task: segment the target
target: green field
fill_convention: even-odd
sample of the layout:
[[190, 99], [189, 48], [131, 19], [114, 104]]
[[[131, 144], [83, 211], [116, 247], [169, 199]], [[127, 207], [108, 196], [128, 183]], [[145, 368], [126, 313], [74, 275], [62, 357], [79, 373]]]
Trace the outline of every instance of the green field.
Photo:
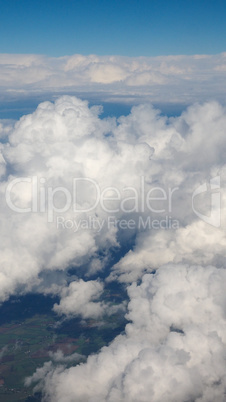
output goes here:
[[[69, 355], [75, 352], [85, 356], [98, 351], [103, 346], [107, 344], [118, 334], [124, 329], [125, 321], [123, 313], [105, 317], [101, 323], [90, 320], [82, 322], [77, 318], [59, 321], [59, 317], [52, 312], [52, 306], [56, 300], [42, 296], [29, 295], [17, 300], [13, 300], [6, 303], [0, 308], [1, 315], [0, 324], [0, 401], [4, 402], [35, 401], [41, 401], [40, 396], [33, 397], [32, 390], [24, 386], [24, 379], [34, 373], [37, 368], [42, 366], [45, 362], [50, 360], [50, 353], [58, 350], [62, 351], [64, 355]], [[114, 302], [120, 302], [121, 297], [117, 294], [113, 296]], [[112, 296], [108, 290], [105, 294], [104, 298], [108, 299]]]

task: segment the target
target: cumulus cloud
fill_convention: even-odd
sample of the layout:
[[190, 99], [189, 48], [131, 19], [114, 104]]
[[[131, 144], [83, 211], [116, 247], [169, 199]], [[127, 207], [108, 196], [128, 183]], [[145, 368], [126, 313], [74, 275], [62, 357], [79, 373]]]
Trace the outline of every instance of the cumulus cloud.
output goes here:
[[0, 54], [0, 77], [1, 99], [24, 99], [24, 95], [35, 95], [68, 92], [91, 93], [91, 96], [104, 100], [113, 100], [138, 102], [142, 100], [165, 103], [176, 103], [188, 104], [213, 98], [224, 102], [224, 90], [222, 84], [225, 78], [226, 53], [216, 55], [170, 56], [152, 57], [140, 57], [134, 58], [115, 56], [77, 55], [54, 58], [38, 55], [22, 55]]
[[53, 309], [57, 314], [74, 315], [80, 315], [84, 318], [97, 318], [103, 315], [106, 307], [105, 303], [98, 302], [94, 302], [95, 299], [98, 299], [103, 291], [103, 284], [96, 281], [92, 281], [84, 282], [81, 278], [81, 280], [75, 282], [71, 282], [67, 288], [63, 288], [60, 295], [61, 297], [60, 303], [54, 305]]
[[226, 324], [225, 315], [225, 295], [224, 286], [226, 278], [226, 271], [211, 266], [207, 267], [182, 265], [167, 265], [160, 267], [155, 275], [148, 274], [144, 276], [140, 285], [134, 284], [128, 288], [130, 300], [127, 317], [130, 321], [125, 330], [125, 335], [118, 336], [109, 347], [103, 347], [99, 354], [90, 356], [86, 363], [64, 370], [59, 367], [54, 371], [50, 366], [47, 374], [40, 376], [40, 369], [28, 380], [30, 384], [42, 378], [41, 386], [44, 391], [44, 400], [53, 401], [135, 401], [159, 401], [171, 402], [186, 400], [203, 401], [224, 400], [226, 388], [225, 363], [226, 340], [225, 335]]
[[[115, 308], [103, 303], [101, 297], [106, 281], [116, 280], [127, 283], [130, 300], [127, 313], [128, 323], [124, 333], [97, 354], [89, 357], [86, 363], [67, 369], [62, 365], [55, 367], [54, 363], [46, 363], [26, 383], [40, 382], [46, 399], [54, 401], [149, 401], [169, 401], [194, 400], [199, 402], [224, 401], [226, 384], [224, 369], [225, 339], [225, 225], [226, 199], [225, 136], [226, 108], [215, 101], [192, 105], [178, 117], [168, 118], [150, 105], [145, 104], [133, 107], [130, 114], [119, 118], [100, 119], [101, 107], [89, 107], [87, 102], [74, 97], [64, 96], [53, 102], [42, 102], [33, 114], [24, 116], [14, 124], [6, 120], [0, 125], [3, 135], [1, 145], [1, 207], [0, 300], [4, 301], [11, 295], [33, 291], [60, 295], [60, 302], [53, 307], [56, 313], [98, 319], [103, 314], [115, 312]], [[76, 59], [67, 65], [69, 70], [85, 64], [86, 58]], [[115, 250], [122, 254], [116, 264], [111, 258]], [[31, 57], [26, 63], [36, 63]], [[101, 271], [102, 282], [98, 277]]]
[[[47, 102], [41, 103], [33, 114], [22, 117], [15, 125], [8, 128], [8, 140], [1, 144], [3, 177], [0, 188], [3, 200], [1, 207], [2, 237], [0, 297], [2, 301], [15, 292], [40, 286], [44, 293], [42, 272], [65, 270], [70, 266], [82, 271], [83, 275], [103, 270], [107, 263], [110, 249], [122, 247], [121, 242], [135, 237], [134, 247], [113, 267], [110, 278], [119, 276], [121, 281], [130, 282], [139, 278], [144, 270], [150, 270], [170, 261], [221, 265], [225, 254], [224, 218], [225, 214], [225, 194], [223, 190], [226, 177], [224, 163], [225, 147], [224, 134], [226, 119], [225, 109], [216, 102], [193, 106], [177, 118], [167, 118], [149, 105], [135, 106], [129, 115], [117, 119], [102, 119], [98, 118], [99, 108], [89, 108], [87, 102], [66, 95], [53, 103]], [[192, 196], [197, 187], [215, 177], [221, 178], [221, 227], [210, 226], [196, 215], [192, 206]], [[206, 197], [196, 196], [195, 208], [206, 217], [210, 212], [211, 191], [203, 191]], [[48, 280], [48, 288], [54, 285]], [[151, 224], [157, 220], [157, 227]], [[64, 285], [62, 277], [60, 287]], [[128, 226], [131, 218], [132, 226]]]
[[[130, 116], [121, 119], [121, 124], [116, 130], [118, 138], [123, 135], [125, 139], [130, 137], [132, 141], [136, 141], [139, 135], [139, 140], [153, 146], [155, 150], [152, 158], [152, 165], [147, 173], [145, 184], [152, 182], [152, 186], [160, 189], [169, 187], [172, 194], [172, 199], [169, 193], [158, 192], [155, 196], [166, 197], [166, 201], [162, 206], [166, 209], [161, 211], [159, 205], [157, 214], [152, 214], [153, 220], [158, 216], [157, 225], [153, 225], [151, 230], [142, 231], [137, 234], [135, 245], [115, 266], [112, 271], [111, 278], [120, 273], [120, 280], [130, 282], [137, 279], [143, 270], [151, 270], [156, 268], [160, 265], [169, 262], [185, 262], [205, 264], [212, 263], [220, 266], [224, 265], [226, 240], [225, 235], [225, 214], [226, 210], [225, 199], [225, 161], [224, 156], [226, 151], [224, 138], [225, 134], [225, 111], [219, 104], [212, 102], [200, 106], [196, 105], [191, 107], [179, 117], [171, 119], [169, 124], [157, 115], [146, 114], [143, 107], [136, 108]], [[213, 209], [214, 205], [210, 205], [212, 194], [210, 187], [194, 199], [193, 210], [191, 207], [193, 194], [196, 188], [205, 183], [209, 184], [214, 178], [218, 179], [222, 186], [218, 190], [219, 226], [207, 225], [205, 220], [195, 219], [194, 208], [202, 212], [204, 219], [215, 213]], [[162, 222], [162, 229], [174, 228], [173, 218], [179, 219], [180, 227], [175, 226], [176, 230], [159, 230]], [[146, 219], [143, 226], [151, 227]], [[170, 207], [169, 203], [170, 199], [172, 203]]]

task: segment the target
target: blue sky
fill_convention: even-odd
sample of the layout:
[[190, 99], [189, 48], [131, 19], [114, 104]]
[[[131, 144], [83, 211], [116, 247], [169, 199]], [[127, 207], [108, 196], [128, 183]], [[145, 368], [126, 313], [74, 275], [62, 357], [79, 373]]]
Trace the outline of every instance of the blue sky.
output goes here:
[[106, 55], [113, 54], [131, 56], [151, 56], [175, 54], [215, 54], [226, 50], [226, 4], [225, 0], [207, 1], [181, 0], [177, 1], [155, 0], [114, 0], [110, 1], [98, 0], [57, 0], [53, 1], [33, 0], [5, 0], [0, 2], [0, 53], [35, 53], [53, 56], [71, 55], [76, 53]]

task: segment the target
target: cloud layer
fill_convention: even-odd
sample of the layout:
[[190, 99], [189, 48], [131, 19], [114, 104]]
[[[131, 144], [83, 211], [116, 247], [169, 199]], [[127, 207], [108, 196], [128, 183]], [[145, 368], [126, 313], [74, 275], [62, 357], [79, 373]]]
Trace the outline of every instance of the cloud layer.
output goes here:
[[[101, 107], [89, 107], [88, 103], [75, 97], [63, 96], [54, 103], [42, 102], [34, 113], [24, 116], [15, 125], [4, 120], [0, 126], [2, 135], [0, 167], [1, 210], [0, 297], [2, 302], [12, 295], [33, 291], [60, 295], [60, 302], [53, 307], [60, 314], [98, 318], [109, 309], [100, 299], [106, 281], [117, 280], [126, 284], [130, 301], [127, 312], [128, 324], [124, 333], [97, 354], [89, 357], [88, 361], [70, 369], [47, 362], [27, 383], [40, 381], [47, 401], [126, 401], [156, 401], [224, 401], [226, 389], [224, 364], [225, 348], [225, 264], [226, 246], [225, 233], [226, 199], [225, 138], [226, 108], [214, 101], [193, 105], [176, 118], [168, 118], [150, 105], [145, 104], [134, 107], [127, 117], [100, 119]], [[131, 249], [109, 268], [112, 252], [123, 250], [127, 244], [132, 244]], [[73, 276], [67, 275], [73, 267]]]
[[[10, 294], [23, 289], [42, 286], [42, 273], [66, 270], [70, 266], [77, 267], [87, 274], [104, 270], [110, 249], [121, 246], [136, 234], [134, 248], [113, 267], [111, 276], [120, 276], [120, 280], [130, 282], [139, 278], [144, 270], [150, 270], [168, 262], [181, 262], [222, 265], [225, 254], [225, 194], [223, 190], [225, 181], [225, 169], [224, 162], [225, 148], [224, 133], [226, 120], [225, 109], [215, 102], [191, 107], [178, 118], [168, 119], [150, 106], [144, 105], [133, 108], [130, 115], [118, 119], [100, 119], [97, 114], [101, 111], [96, 107], [89, 108], [87, 102], [66, 96], [57, 100], [55, 104], [48, 102], [42, 103], [33, 114], [25, 116], [9, 129], [7, 142], [2, 143], [2, 173], [1, 192], [3, 200], [1, 208], [2, 236], [0, 299], [4, 300]], [[215, 227], [198, 218], [192, 207], [192, 196], [197, 187], [215, 177], [221, 178], [221, 227]], [[206, 216], [210, 213], [211, 192], [204, 192], [207, 197], [196, 197], [196, 209]], [[160, 224], [150, 227], [148, 219]], [[130, 218], [134, 226], [128, 228]], [[176, 223], [176, 228], [171, 227], [171, 221]], [[74, 179], [79, 180], [75, 188]], [[100, 253], [106, 257], [100, 258]]]
[[226, 53], [216, 55], [172, 56], [153, 57], [144, 57], [132, 58], [116, 56], [77, 55], [53, 58], [37, 55], [20, 55], [0, 54], [0, 80], [1, 96], [0, 100], [21, 99], [31, 95], [38, 97], [47, 94], [47, 96], [62, 93], [81, 93], [93, 99], [133, 103], [138, 103], [145, 100], [149, 102], [162, 103], [177, 104], [190, 104], [196, 101], [202, 101], [208, 99], [215, 99], [225, 102], [224, 85], [226, 70]]

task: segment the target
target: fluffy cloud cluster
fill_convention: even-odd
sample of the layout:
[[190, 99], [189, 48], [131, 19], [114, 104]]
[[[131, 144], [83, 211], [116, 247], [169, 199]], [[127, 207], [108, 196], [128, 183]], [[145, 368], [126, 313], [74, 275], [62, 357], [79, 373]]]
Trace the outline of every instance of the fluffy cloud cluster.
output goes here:
[[[119, 118], [118, 122], [114, 119], [100, 119], [97, 114], [101, 111], [96, 107], [89, 108], [87, 103], [76, 98], [67, 96], [59, 99], [53, 104], [49, 102], [42, 103], [33, 114], [24, 116], [9, 131], [8, 140], [1, 144], [2, 178], [0, 189], [2, 195], [1, 216], [1, 242], [0, 268], [1, 278], [0, 297], [2, 301], [13, 293], [43, 286], [44, 272], [52, 272], [52, 283], [54, 283], [54, 272], [74, 267], [85, 276], [105, 269], [111, 248], [122, 246], [136, 235], [134, 247], [113, 268], [110, 278], [120, 276], [120, 280], [130, 282], [139, 278], [144, 270], [151, 270], [166, 262], [185, 262], [222, 265], [225, 254], [225, 194], [223, 190], [226, 176], [224, 164], [225, 146], [224, 135], [226, 120], [225, 108], [214, 102], [191, 107], [178, 118], [168, 119], [150, 106], [144, 105], [133, 108], [130, 115]], [[221, 226], [217, 227], [208, 224], [197, 216], [192, 207], [192, 195], [199, 186], [215, 177], [221, 178]], [[210, 213], [211, 191], [204, 191], [207, 197], [196, 196], [196, 209], [206, 216]], [[161, 223], [168, 219], [176, 223], [176, 228], [171, 228], [170, 222], [162, 228]], [[58, 294], [66, 284], [63, 278], [57, 288]], [[149, 226], [156, 219], [160, 226]], [[134, 224], [133, 228], [128, 227], [130, 218]]]
[[[10, 131], [8, 141], [2, 145], [2, 180], [0, 188], [3, 200], [1, 208], [2, 236], [0, 264], [1, 268], [1, 280], [0, 299], [4, 300], [12, 293], [43, 286], [41, 274], [46, 271], [65, 270], [70, 267], [77, 267], [84, 272], [94, 273], [104, 268], [109, 255], [104, 251], [119, 246], [117, 239], [117, 226], [105, 224], [110, 206], [103, 209], [99, 202], [95, 209], [96, 191], [90, 179], [102, 190], [113, 185], [120, 191], [128, 183], [136, 187], [139, 180], [139, 176], [149, 163], [148, 155], [153, 152], [147, 144], [128, 144], [124, 141], [117, 141], [113, 134], [116, 127], [115, 120], [100, 120], [98, 116], [99, 108], [89, 109], [87, 103], [74, 98], [64, 97], [52, 104], [47, 102], [40, 105], [34, 113], [23, 117]], [[73, 184], [74, 179], [83, 179], [76, 193], [76, 199], [73, 198], [74, 189]], [[53, 292], [58, 291], [65, 284], [64, 279]], [[65, 211], [65, 190], [67, 198], [69, 204]], [[101, 230], [95, 223], [104, 223]], [[76, 202], [76, 212], [74, 212], [74, 202]], [[87, 207], [90, 212], [83, 212]], [[104, 257], [99, 258], [100, 251]], [[95, 221], [89, 225], [89, 220]], [[54, 283], [54, 274], [51, 279]], [[132, 172], [133, 178], [129, 180]], [[119, 211], [119, 216], [123, 213]]]
[[71, 402], [75, 400], [79, 402], [98, 401], [102, 402], [106, 401], [157, 402], [168, 402], [195, 401], [199, 402], [224, 401], [226, 389], [225, 360], [226, 342], [226, 318], [225, 287], [226, 271], [211, 266], [204, 268], [200, 266], [172, 265], [167, 265], [158, 269], [155, 275], [148, 274], [143, 277], [142, 283], [138, 286], [134, 283], [128, 290], [130, 298], [127, 317], [131, 322], [126, 326], [125, 335], [118, 336], [109, 347], [104, 347], [98, 355], [89, 356], [87, 362], [66, 370], [61, 366], [54, 370], [52, 365], [47, 363], [42, 369], [38, 369], [32, 378], [27, 379], [27, 385], [41, 379], [41, 387], [44, 392], [44, 401], [60, 401]]
[[[27, 383], [40, 380], [46, 400], [63, 402], [75, 401], [150, 401], [188, 401], [207, 402], [224, 400], [226, 383], [224, 371], [225, 337], [225, 263], [226, 247], [225, 232], [226, 198], [225, 140], [226, 110], [217, 101], [191, 106], [178, 117], [168, 118], [149, 105], [135, 106], [127, 117], [103, 119], [99, 117], [101, 107], [89, 107], [87, 102], [74, 97], [63, 96], [54, 103], [46, 102], [40, 104], [34, 113], [22, 117], [14, 126], [5, 120], [0, 126], [2, 135], [0, 167], [1, 210], [0, 299], [4, 302], [10, 295], [34, 291], [60, 295], [60, 301], [53, 308], [59, 314], [98, 318], [110, 308], [100, 300], [105, 281], [116, 280], [127, 283], [130, 300], [127, 317], [130, 322], [126, 327], [125, 335], [118, 336], [110, 346], [103, 348], [100, 353], [89, 357], [87, 362], [66, 370], [63, 366], [55, 367], [51, 362], [39, 369]], [[116, 250], [122, 253], [118, 262], [109, 268], [112, 254]], [[130, 250], [123, 254], [127, 244], [131, 244]], [[73, 276], [67, 274], [73, 267]]]
[[[226, 70], [226, 53], [216, 55], [208, 55], [145, 57], [132, 58], [115, 56], [79, 55], [68, 56], [57, 58], [50, 58], [38, 55], [20, 55], [0, 54], [0, 78], [1, 98], [7, 99], [12, 97], [20, 99], [29, 94], [61, 93], [69, 90], [71, 94], [73, 91], [91, 93], [101, 99], [110, 100], [128, 101], [137, 102], [137, 97], [142, 100], [146, 99], [153, 102], [161, 102], [166, 103], [166, 99], [171, 103], [179, 103], [188, 104], [195, 100], [202, 101], [208, 97], [224, 101], [224, 89], [221, 83], [225, 80]], [[167, 99], [170, 92], [171, 99]]]
[[53, 310], [59, 314], [73, 315], [77, 314], [85, 318], [97, 318], [103, 315], [105, 308], [105, 304], [100, 302], [96, 303], [92, 300], [98, 299], [101, 294], [103, 290], [103, 285], [96, 281], [92, 281], [84, 282], [83, 279], [75, 282], [71, 282], [68, 288], [63, 288], [61, 294], [61, 299], [60, 304], [55, 304]]

